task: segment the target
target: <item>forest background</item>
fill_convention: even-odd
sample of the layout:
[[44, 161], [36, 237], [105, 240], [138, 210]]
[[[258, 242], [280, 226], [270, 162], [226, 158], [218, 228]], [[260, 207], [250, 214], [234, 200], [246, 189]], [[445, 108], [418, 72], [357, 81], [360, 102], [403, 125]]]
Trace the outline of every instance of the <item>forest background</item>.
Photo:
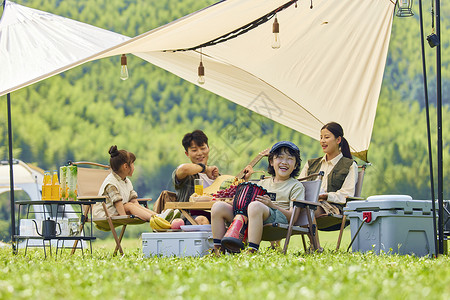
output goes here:
[[[181, 141], [184, 134], [196, 129], [203, 129], [208, 136], [211, 150], [209, 163], [218, 165], [222, 174], [236, 174], [262, 150], [281, 140], [290, 140], [300, 146], [303, 161], [323, 155], [317, 141], [207, 91], [132, 55], [128, 55], [129, 79], [125, 81], [119, 79], [120, 57], [114, 57], [88, 63], [18, 91], [12, 94], [13, 148], [14, 157], [47, 170], [57, 169], [68, 161], [91, 161], [109, 164], [108, 148], [112, 145], [134, 152], [137, 157], [135, 173], [131, 179], [139, 196], [156, 198], [163, 189], [173, 190], [170, 177], [176, 166], [187, 161]], [[430, 186], [419, 25], [418, 4], [416, 0], [413, 7], [414, 16], [409, 18], [394, 18], [389, 51], [368, 158], [372, 165], [367, 169], [362, 196], [378, 194], [409, 194], [415, 199], [431, 199]], [[73, 19], [132, 37], [153, 29], [216, 2], [209, 0], [28, 0], [17, 0], [16, 3]], [[450, 55], [449, 50], [450, 18], [450, 3], [441, 2], [442, 60], [444, 162], [444, 187], [450, 186], [449, 151]], [[426, 53], [429, 90], [434, 166], [436, 171], [436, 67], [435, 50], [426, 45]], [[6, 95], [0, 98], [0, 159], [8, 159]], [[0, 230], [9, 223], [9, 203], [4, 195], [0, 200]], [[426, 35], [431, 33], [431, 7], [424, 6]], [[256, 168], [264, 171], [268, 163], [264, 159]], [[444, 199], [449, 199], [450, 191], [444, 188]]]

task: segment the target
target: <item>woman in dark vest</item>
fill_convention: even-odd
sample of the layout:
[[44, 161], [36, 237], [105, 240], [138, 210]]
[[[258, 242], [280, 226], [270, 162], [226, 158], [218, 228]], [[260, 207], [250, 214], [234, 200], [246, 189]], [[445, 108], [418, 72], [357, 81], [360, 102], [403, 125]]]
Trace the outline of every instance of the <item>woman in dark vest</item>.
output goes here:
[[[325, 201], [333, 207], [337, 208], [342, 213], [343, 206], [345, 206], [347, 196], [354, 196], [358, 173], [356, 163], [352, 158], [348, 142], [343, 136], [344, 135], [342, 127], [337, 122], [330, 122], [322, 127], [320, 135], [320, 143], [325, 154], [323, 157], [308, 160], [301, 173], [299, 178], [322, 171], [324, 172], [324, 176], [322, 180], [321, 191], [319, 197], [319, 201]], [[316, 216], [323, 215], [325, 212], [320, 206], [316, 211]]]

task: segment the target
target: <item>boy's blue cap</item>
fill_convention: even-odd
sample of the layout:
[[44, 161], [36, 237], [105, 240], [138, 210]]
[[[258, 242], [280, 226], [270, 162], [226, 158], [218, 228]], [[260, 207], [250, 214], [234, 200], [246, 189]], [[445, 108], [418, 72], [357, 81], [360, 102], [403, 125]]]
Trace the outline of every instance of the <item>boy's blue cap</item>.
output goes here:
[[270, 151], [270, 153], [272, 153], [278, 149], [282, 147], [285, 147], [290, 149], [296, 152], [300, 152], [299, 148], [293, 143], [288, 141], [280, 141], [273, 145], [273, 146]]

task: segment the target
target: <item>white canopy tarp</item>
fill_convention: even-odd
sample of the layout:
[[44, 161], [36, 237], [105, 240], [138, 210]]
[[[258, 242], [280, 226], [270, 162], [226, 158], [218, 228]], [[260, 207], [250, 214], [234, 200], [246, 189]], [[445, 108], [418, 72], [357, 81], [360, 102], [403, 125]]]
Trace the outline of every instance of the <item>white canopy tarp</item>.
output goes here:
[[[202, 48], [206, 82], [202, 87], [210, 91], [316, 139], [322, 126], [329, 121], [338, 121], [342, 126], [352, 151], [365, 160], [370, 141], [387, 54], [395, 2], [388, 0], [313, 0], [313, 9], [309, 9], [310, 1], [299, 1], [297, 9], [293, 5], [277, 13], [280, 29], [281, 49], [271, 49], [273, 19], [246, 33], [217, 45]], [[262, 1], [256, 0], [227, 0], [216, 4], [115, 46], [52, 72], [56, 74], [86, 61], [124, 53], [132, 53], [193, 83], [197, 82], [197, 69], [200, 59], [200, 49], [175, 52], [171, 50], [194, 48], [231, 32], [264, 16], [291, 1], [281, 0]], [[2, 83], [0, 95], [6, 93]], [[73, 51], [67, 47], [66, 52]]]
[[5, 7], [0, 22], [0, 96], [21, 88], [79, 65], [91, 56], [129, 39], [125, 36], [84, 23], [20, 5], [6, 0]]

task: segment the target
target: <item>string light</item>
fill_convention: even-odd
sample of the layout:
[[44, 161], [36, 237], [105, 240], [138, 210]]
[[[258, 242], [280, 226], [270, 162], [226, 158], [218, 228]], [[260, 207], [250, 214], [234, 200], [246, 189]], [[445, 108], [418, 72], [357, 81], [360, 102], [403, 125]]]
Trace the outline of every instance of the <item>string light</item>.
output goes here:
[[205, 75], [204, 67], [202, 61], [202, 51], [201, 49], [200, 58], [200, 63], [198, 69], [198, 84], [203, 85], [205, 83], [205, 79], [204, 75]]
[[398, 9], [396, 15], [396, 16], [401, 17], [409, 17], [414, 15], [412, 11], [412, 1], [410, 0], [398, 0], [397, 5]]
[[272, 42], [272, 48], [275, 49], [279, 49], [281, 45], [280, 43], [279, 30], [279, 25], [276, 14], [275, 17], [275, 19], [273, 25], [273, 34], [274, 34]]
[[127, 58], [125, 54], [122, 54], [121, 57], [121, 61], [120, 78], [122, 80], [127, 80], [129, 78], [127, 64]]

